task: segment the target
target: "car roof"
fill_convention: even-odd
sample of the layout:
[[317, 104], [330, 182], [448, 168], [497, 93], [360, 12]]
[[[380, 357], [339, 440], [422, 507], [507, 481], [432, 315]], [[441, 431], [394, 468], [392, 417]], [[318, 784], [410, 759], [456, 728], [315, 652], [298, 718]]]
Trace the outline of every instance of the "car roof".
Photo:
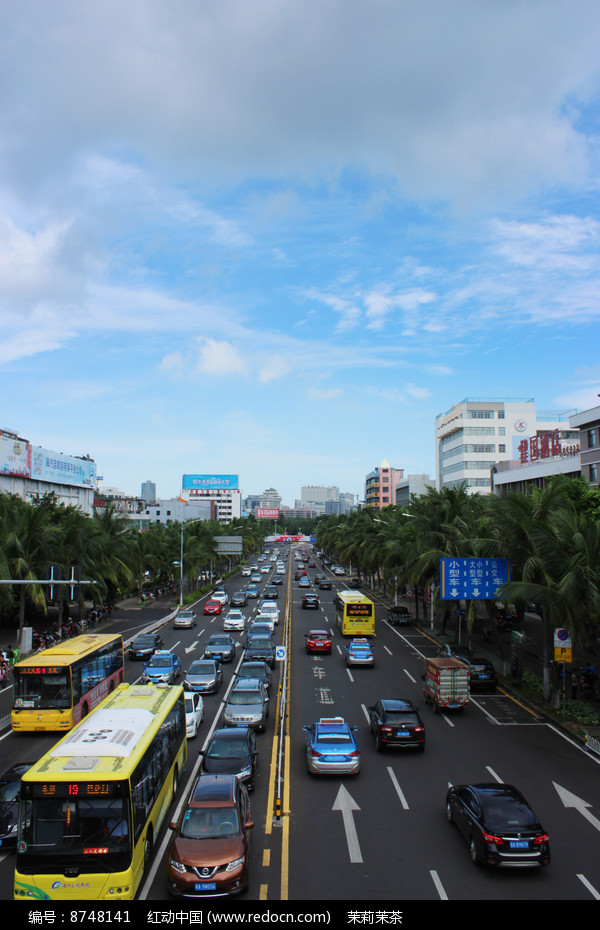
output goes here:
[[201, 775], [196, 782], [189, 801], [190, 805], [212, 803], [221, 806], [225, 802], [232, 803], [235, 791], [237, 780], [235, 775], [229, 776], [228, 775]]
[[247, 677], [249, 678], [244, 678], [243, 682], [235, 680], [232, 689], [233, 690], [239, 689], [240, 690], [260, 690], [262, 683], [259, 678], [251, 677]]

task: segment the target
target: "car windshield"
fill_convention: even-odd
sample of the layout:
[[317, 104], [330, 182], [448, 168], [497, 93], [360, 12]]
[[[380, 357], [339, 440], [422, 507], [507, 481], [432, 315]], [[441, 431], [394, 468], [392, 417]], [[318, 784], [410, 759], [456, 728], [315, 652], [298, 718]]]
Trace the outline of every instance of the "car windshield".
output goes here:
[[311, 640], [320, 641], [326, 640], [328, 639], [328, 635], [324, 633], [313, 633], [308, 635]]
[[262, 704], [262, 697], [260, 691], [254, 690], [240, 690], [231, 691], [229, 698], [229, 703], [232, 705], [241, 705]]
[[228, 638], [224, 637], [213, 636], [209, 641], [209, 645], [225, 645], [230, 646], [230, 641]]
[[211, 744], [206, 755], [212, 759], [238, 759], [245, 758], [248, 754], [248, 747], [246, 742], [239, 739], [215, 739]]
[[272, 644], [270, 639], [259, 637], [252, 637], [249, 643], [249, 648], [258, 648], [262, 649], [267, 648], [272, 648]]
[[150, 661], [148, 667], [152, 668], [161, 667], [170, 667], [172, 664], [172, 657], [167, 657], [153, 656]]
[[190, 698], [185, 698], [185, 709], [187, 714], [189, 714], [193, 713], [196, 708], [194, 703], [192, 699]]
[[214, 674], [215, 668], [214, 664], [211, 662], [207, 662], [197, 661], [192, 663], [189, 670], [188, 675], [205, 675]]
[[237, 810], [233, 807], [219, 808], [189, 808], [185, 811], [179, 835], [183, 838], [198, 839], [212, 839], [218, 837], [239, 835], [240, 828]]
[[133, 645], [137, 647], [143, 647], [150, 646], [154, 645], [155, 641], [154, 637], [146, 636], [141, 636], [134, 640]]

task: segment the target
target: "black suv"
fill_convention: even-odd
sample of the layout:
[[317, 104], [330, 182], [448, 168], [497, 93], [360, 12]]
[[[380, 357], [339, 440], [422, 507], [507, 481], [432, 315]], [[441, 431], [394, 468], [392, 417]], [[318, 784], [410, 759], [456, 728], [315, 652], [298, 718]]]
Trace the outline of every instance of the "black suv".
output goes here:
[[303, 596], [302, 603], [302, 609], [319, 609], [319, 599], [317, 594], [313, 593], [308, 593]]
[[423, 753], [425, 746], [425, 728], [417, 709], [410, 701], [401, 699], [381, 699], [374, 705], [367, 708], [371, 733], [375, 733], [375, 744], [377, 752], [387, 748], [414, 748]]

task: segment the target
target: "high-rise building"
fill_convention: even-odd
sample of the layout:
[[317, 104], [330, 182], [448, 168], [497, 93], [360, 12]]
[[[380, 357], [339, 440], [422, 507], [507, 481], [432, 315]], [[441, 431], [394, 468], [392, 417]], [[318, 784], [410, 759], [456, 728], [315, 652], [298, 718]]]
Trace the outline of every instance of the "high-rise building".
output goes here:
[[188, 474], [182, 476], [182, 485], [181, 498], [190, 503], [204, 501], [214, 504], [215, 519], [223, 523], [229, 523], [232, 519], [241, 517], [241, 493], [238, 487], [238, 475]]
[[591, 486], [598, 487], [600, 479], [600, 405], [574, 414], [569, 418], [570, 426], [578, 429], [580, 437], [580, 453], [581, 473], [588, 481]]
[[537, 413], [534, 399], [502, 399], [466, 398], [435, 418], [436, 461], [436, 482], [438, 490], [447, 487], [458, 487], [465, 481], [468, 493], [491, 493], [491, 469], [499, 463], [513, 460], [522, 464], [560, 454], [561, 446], [578, 444], [578, 430], [570, 428], [568, 411]]
[[404, 471], [393, 467], [384, 459], [381, 464], [366, 476], [365, 487], [365, 505], [380, 508], [395, 504], [395, 490], [397, 483], [404, 477]]
[[154, 504], [156, 501], [156, 483], [148, 480], [141, 484], [141, 498], [149, 504]]
[[337, 500], [339, 497], [339, 491], [338, 487], [332, 486], [302, 486], [301, 491], [300, 507], [304, 507], [310, 504], [318, 503], [323, 504], [327, 501]]

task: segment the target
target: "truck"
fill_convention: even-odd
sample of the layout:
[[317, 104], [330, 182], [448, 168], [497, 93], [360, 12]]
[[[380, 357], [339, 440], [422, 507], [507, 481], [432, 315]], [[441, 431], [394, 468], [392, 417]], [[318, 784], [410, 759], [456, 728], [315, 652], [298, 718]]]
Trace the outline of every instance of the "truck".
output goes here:
[[424, 680], [424, 696], [426, 703], [432, 704], [435, 713], [440, 709], [462, 711], [469, 701], [469, 695], [470, 675], [468, 667], [456, 659], [448, 657], [442, 658], [427, 659]]

